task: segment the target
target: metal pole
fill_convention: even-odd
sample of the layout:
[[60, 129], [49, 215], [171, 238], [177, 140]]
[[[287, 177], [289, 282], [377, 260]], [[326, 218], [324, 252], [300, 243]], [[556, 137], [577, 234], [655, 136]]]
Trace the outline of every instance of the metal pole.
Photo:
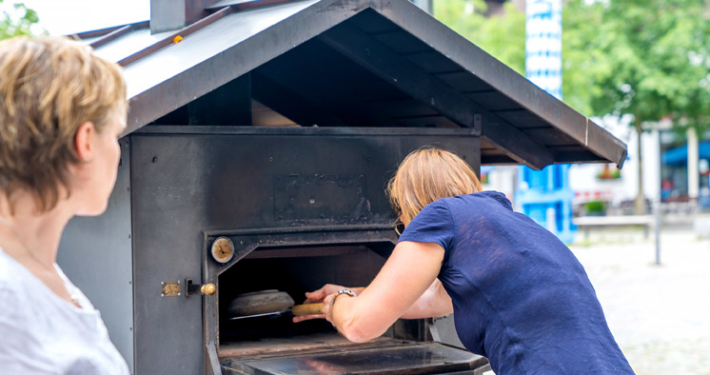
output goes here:
[[660, 203], [661, 203], [659, 198], [654, 199], [654, 211], [655, 221], [654, 225], [655, 239], [655, 265], [661, 265], [660, 254], [660, 228], [661, 224]]
[[688, 194], [691, 204], [697, 202], [699, 190], [699, 175], [698, 171], [699, 155], [699, 147], [698, 136], [694, 128], [689, 128], [687, 131], [687, 166], [688, 188]]
[[661, 251], [660, 246], [661, 214], [661, 189], [662, 173], [660, 145], [660, 130], [655, 130], [652, 134], [656, 137], [655, 142], [658, 148], [658, 159], [656, 164], [658, 169], [657, 171], [658, 177], [656, 183], [657, 183], [658, 191], [655, 195], [654, 204], [654, 218], [655, 246], [655, 264], [659, 267], [661, 263], [660, 254]]

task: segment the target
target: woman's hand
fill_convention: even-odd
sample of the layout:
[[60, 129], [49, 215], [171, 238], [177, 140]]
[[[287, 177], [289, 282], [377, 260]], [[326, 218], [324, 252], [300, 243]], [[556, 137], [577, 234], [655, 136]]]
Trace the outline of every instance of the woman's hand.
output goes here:
[[[330, 322], [331, 315], [330, 312], [330, 300], [334, 297], [332, 296], [340, 290], [347, 288], [344, 286], [333, 284], [327, 284], [315, 291], [305, 293], [306, 299], [303, 303], [306, 304], [324, 302], [323, 314], [313, 315], [295, 316], [292, 321], [295, 323], [313, 319], [325, 319]], [[364, 288], [349, 288], [357, 295]]]
[[329, 295], [336, 293], [340, 290], [345, 289], [346, 287], [334, 284], [326, 284], [321, 288], [315, 291], [311, 292], [305, 292], [306, 299], [303, 304], [310, 303], [315, 303], [324, 302], [325, 298]]

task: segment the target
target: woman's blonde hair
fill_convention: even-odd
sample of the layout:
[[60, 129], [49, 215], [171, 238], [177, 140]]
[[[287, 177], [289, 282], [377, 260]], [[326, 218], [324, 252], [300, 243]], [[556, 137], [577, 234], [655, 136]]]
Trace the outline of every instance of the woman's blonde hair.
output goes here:
[[388, 183], [387, 191], [393, 209], [399, 213], [399, 218], [404, 224], [408, 224], [424, 207], [438, 199], [480, 192], [482, 188], [478, 178], [470, 165], [453, 153], [437, 148], [428, 147], [411, 152], [402, 162], [395, 175]]
[[126, 86], [119, 65], [94, 55], [89, 47], [62, 37], [45, 37], [34, 39], [19, 37], [0, 42], [0, 193], [10, 200], [13, 193], [21, 188], [34, 194], [40, 213], [55, 208], [62, 186], [69, 193], [70, 187], [69, 165], [80, 163], [74, 148], [75, 135], [80, 125], [86, 122], [92, 122], [98, 132], [102, 131], [119, 110], [126, 110]]

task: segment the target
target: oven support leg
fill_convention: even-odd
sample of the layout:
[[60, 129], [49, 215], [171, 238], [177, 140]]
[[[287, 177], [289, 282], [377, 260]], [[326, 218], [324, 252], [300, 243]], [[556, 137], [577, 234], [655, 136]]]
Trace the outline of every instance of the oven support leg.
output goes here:
[[216, 349], [216, 346], [214, 342], [208, 342], [205, 348], [205, 354], [207, 375], [222, 375], [221, 365], [220, 364]]
[[454, 323], [453, 314], [450, 314], [445, 316], [433, 318], [428, 325], [430, 333], [432, 336], [434, 341], [439, 342], [460, 348], [465, 349], [457, 334]]

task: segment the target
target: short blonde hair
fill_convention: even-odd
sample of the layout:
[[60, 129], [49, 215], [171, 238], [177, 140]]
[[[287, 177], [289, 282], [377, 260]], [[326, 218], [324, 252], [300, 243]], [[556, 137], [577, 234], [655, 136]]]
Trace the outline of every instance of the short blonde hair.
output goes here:
[[34, 39], [18, 37], [0, 42], [0, 191], [10, 200], [13, 193], [19, 189], [25, 189], [34, 195], [40, 212], [51, 210], [59, 202], [60, 187], [64, 187], [69, 194], [71, 188], [69, 170], [70, 165], [80, 163], [74, 148], [74, 139], [79, 126], [86, 122], [93, 122], [97, 130], [101, 132], [117, 112], [126, 109], [126, 86], [119, 65], [94, 55], [89, 47], [62, 37], [45, 37]]
[[389, 181], [387, 190], [393, 209], [399, 213], [399, 218], [403, 223], [407, 224], [427, 205], [439, 199], [443, 198], [475, 193], [482, 190], [479, 180], [471, 166], [455, 154], [441, 149], [428, 147], [411, 152], [401, 163], [394, 177]]

